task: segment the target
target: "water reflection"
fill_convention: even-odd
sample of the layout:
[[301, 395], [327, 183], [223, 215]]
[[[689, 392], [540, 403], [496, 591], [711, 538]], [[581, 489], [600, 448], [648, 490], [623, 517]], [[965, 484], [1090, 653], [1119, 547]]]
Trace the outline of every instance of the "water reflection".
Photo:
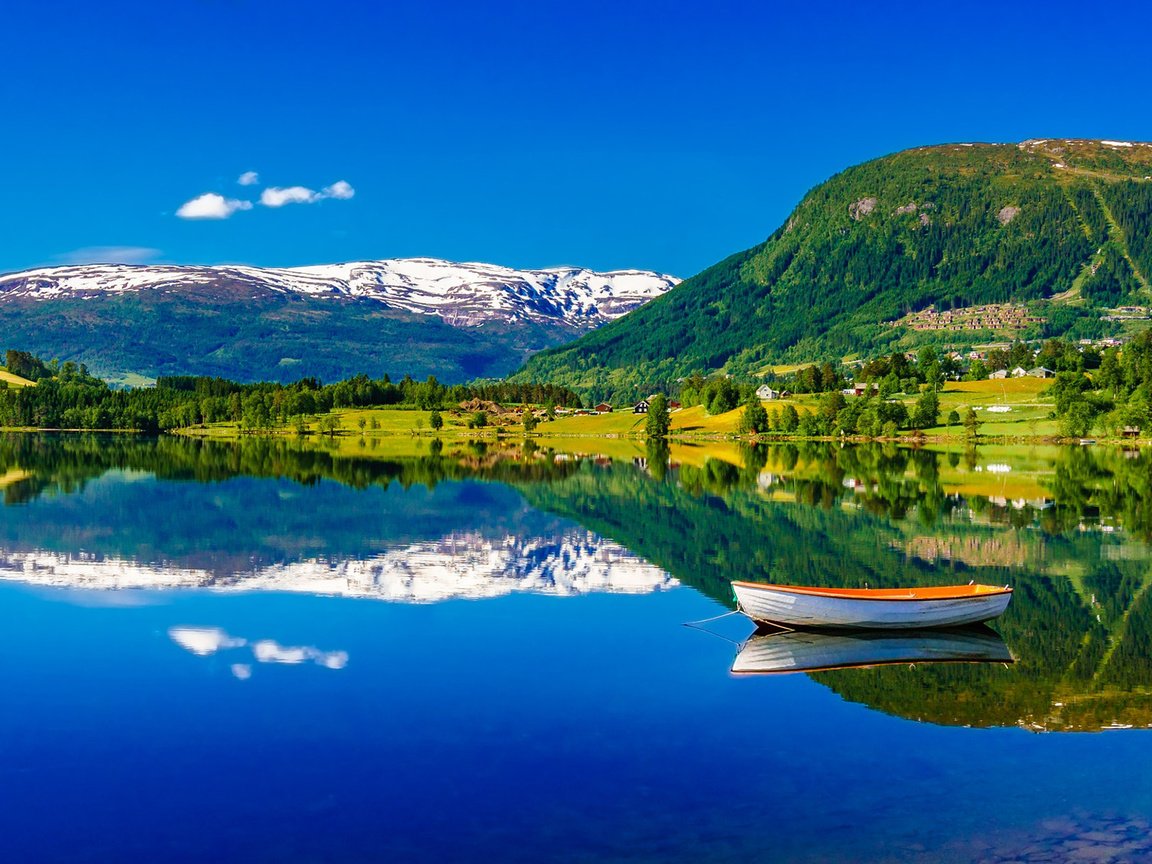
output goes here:
[[[0, 436], [0, 481], [7, 504], [0, 527], [0, 577], [42, 585], [79, 588], [209, 588], [221, 591], [259, 590], [376, 598], [410, 603], [528, 592], [562, 595], [601, 592], [640, 593], [685, 585], [730, 606], [732, 579], [824, 586], [930, 585], [974, 581], [1014, 585], [1015, 601], [996, 626], [1016, 656], [1015, 666], [898, 666], [813, 674], [813, 679], [844, 697], [896, 715], [966, 725], [1010, 725], [1046, 731], [1152, 725], [1152, 576], [1148, 542], [1152, 535], [1152, 457], [1140, 452], [1087, 448], [987, 449], [948, 453], [884, 446], [790, 445], [717, 449], [654, 446], [618, 457], [588, 458], [505, 442], [482, 448], [448, 443], [421, 457], [366, 460], [270, 439], [231, 444], [163, 439]], [[278, 644], [267, 656], [294, 656]]]
[[[222, 651], [249, 648], [256, 662], [295, 665], [311, 662], [330, 669], [343, 669], [348, 663], [348, 653], [344, 651], [324, 651], [312, 646], [284, 646], [271, 639], [250, 640], [230, 635], [220, 627], [202, 627], [178, 626], [169, 629], [168, 634], [173, 642], [197, 656], [210, 656]], [[243, 664], [233, 664], [234, 674], [238, 666], [248, 672], [236, 675], [245, 678], [250, 675], [250, 668]]]
[[310, 557], [236, 569], [227, 568], [236, 555], [227, 556], [220, 567], [184, 567], [179, 560], [163, 558], [150, 562], [86, 553], [57, 553], [39, 549], [30, 551], [0, 550], [0, 576], [29, 584], [99, 590], [207, 588], [223, 591], [277, 591], [417, 603], [497, 597], [518, 591], [562, 596], [594, 592], [643, 593], [670, 588], [680, 584], [665, 572], [637, 558], [620, 545], [576, 528], [546, 537], [523, 538], [511, 535], [488, 537], [478, 533], [452, 532], [434, 541], [400, 545], [369, 557]]
[[853, 669], [896, 664], [903, 665], [952, 662], [1009, 664], [1015, 661], [1000, 635], [987, 628], [950, 630], [821, 632], [809, 631], [788, 631], [753, 635], [741, 647], [730, 671], [737, 675], [759, 675]]

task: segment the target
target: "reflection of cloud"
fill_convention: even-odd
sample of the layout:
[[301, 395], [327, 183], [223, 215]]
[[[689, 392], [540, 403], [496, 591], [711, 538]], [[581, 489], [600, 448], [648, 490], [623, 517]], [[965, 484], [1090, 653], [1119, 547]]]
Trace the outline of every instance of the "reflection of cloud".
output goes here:
[[202, 656], [213, 654], [220, 650], [225, 649], [242, 647], [248, 643], [245, 639], [232, 637], [220, 628], [212, 627], [205, 628], [195, 627], [174, 627], [169, 630], [169, 637], [179, 645], [192, 653]]
[[325, 652], [311, 646], [282, 646], [273, 640], [262, 640], [253, 644], [252, 649], [255, 659], [260, 663], [299, 664], [311, 661], [331, 669], [342, 669], [348, 662], [348, 652], [340, 651]]
[[[331, 669], [343, 669], [347, 664], [350, 655], [344, 651], [323, 651], [313, 646], [283, 646], [271, 639], [263, 639], [251, 643], [252, 653], [257, 662], [297, 665], [309, 662]], [[173, 641], [190, 652], [199, 656], [208, 656], [222, 650], [241, 648], [250, 644], [246, 638], [231, 636], [220, 627], [190, 627], [182, 626], [170, 628], [168, 634]], [[245, 663], [233, 663], [230, 668], [232, 673], [237, 679], [246, 680], [251, 677], [252, 667]]]

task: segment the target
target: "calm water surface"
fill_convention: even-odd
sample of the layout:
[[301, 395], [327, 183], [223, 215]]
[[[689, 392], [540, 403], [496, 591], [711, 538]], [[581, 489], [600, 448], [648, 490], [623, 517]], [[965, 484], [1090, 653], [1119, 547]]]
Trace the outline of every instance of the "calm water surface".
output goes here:
[[[266, 441], [237, 445], [28, 436], [0, 439], [0, 625], [9, 645], [0, 660], [0, 861], [344, 862], [395, 861], [1002, 861], [1076, 854], [1088, 860], [1147, 860], [1152, 694], [1149, 457], [1089, 450], [944, 454], [895, 450], [779, 447], [724, 460], [654, 452], [633, 459], [557, 458], [552, 453], [452, 448], [411, 459], [352, 460]], [[1017, 587], [1010, 612], [977, 641], [988, 650], [1010, 652], [1016, 663], [910, 663], [804, 674], [730, 674], [750, 628], [735, 615], [710, 624], [716, 636], [681, 625], [728, 611], [732, 577], [820, 584], [937, 584], [974, 579]], [[819, 658], [857, 661], [926, 650], [915, 643], [880, 647], [815, 644]], [[802, 663], [805, 656], [781, 642], [767, 642], [769, 663]]]

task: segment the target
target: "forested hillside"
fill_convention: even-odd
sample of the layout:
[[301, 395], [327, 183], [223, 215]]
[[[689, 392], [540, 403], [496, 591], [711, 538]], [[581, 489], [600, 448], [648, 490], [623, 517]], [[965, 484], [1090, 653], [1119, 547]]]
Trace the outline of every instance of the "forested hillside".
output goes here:
[[1003, 338], [1094, 337], [1121, 332], [1152, 305], [1152, 144], [1049, 140], [1009, 144], [946, 145], [905, 151], [850, 168], [810, 191], [783, 224], [763, 244], [717, 263], [656, 300], [574, 342], [536, 355], [522, 373], [527, 379], [560, 381], [599, 398], [658, 387], [695, 371], [758, 372], [770, 364], [873, 355], [919, 344], [958, 345]]

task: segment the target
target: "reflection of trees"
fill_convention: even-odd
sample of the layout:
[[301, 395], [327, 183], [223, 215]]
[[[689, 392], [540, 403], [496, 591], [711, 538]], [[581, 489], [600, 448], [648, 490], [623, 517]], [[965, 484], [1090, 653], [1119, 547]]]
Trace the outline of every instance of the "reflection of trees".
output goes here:
[[[49, 492], [71, 493], [110, 470], [143, 471], [171, 480], [209, 483], [242, 476], [280, 478], [311, 486], [326, 478], [357, 489], [438, 485], [444, 481], [489, 480], [512, 485], [535, 507], [578, 520], [722, 602], [731, 603], [731, 579], [818, 585], [890, 586], [978, 581], [1013, 584], [1017, 591], [1013, 604], [996, 625], [1020, 661], [1009, 671], [994, 667], [928, 666], [819, 674], [817, 679], [846, 697], [901, 715], [977, 725], [1023, 721], [1055, 729], [1152, 721], [1152, 559], [1141, 542], [1082, 528], [1104, 520], [1143, 540], [1152, 539], [1152, 471], [1145, 455], [1081, 447], [1060, 451], [1045, 506], [945, 493], [940, 475], [946, 456], [929, 451], [877, 445], [847, 446], [816, 442], [741, 447], [740, 465], [714, 459], [676, 467], [661, 441], [651, 445], [642, 471], [631, 465], [556, 458], [524, 448], [477, 447], [432, 441], [427, 455], [410, 458], [345, 457], [317, 443], [263, 438], [237, 442], [122, 436], [0, 435], [0, 468], [6, 503], [22, 503]], [[231, 525], [205, 521], [204, 534], [190, 541], [226, 549]], [[148, 539], [126, 522], [123, 546]], [[341, 541], [351, 547], [367, 523], [355, 523]]]
[[[731, 605], [731, 579], [815, 585], [861, 585], [940, 584], [976, 580], [1016, 587], [1014, 603], [996, 625], [1019, 659], [1010, 671], [994, 666], [920, 666], [818, 674], [817, 679], [849, 698], [904, 716], [975, 725], [1029, 724], [1046, 728], [1095, 728], [1112, 723], [1152, 723], [1152, 649], [1152, 599], [1145, 587], [1152, 578], [1142, 561], [1102, 561], [1103, 534], [1068, 530], [1080, 522], [1060, 519], [1060, 508], [1015, 507], [945, 494], [939, 477], [940, 454], [875, 446], [847, 448], [798, 445], [780, 453], [744, 451], [744, 469], [712, 460], [699, 467], [685, 466], [660, 485], [639, 472], [583, 470], [557, 482], [522, 489], [533, 505], [567, 515], [618, 541], [702, 591]], [[918, 558], [906, 552], [908, 535], [941, 537], [944, 546], [970, 537], [971, 558]], [[978, 553], [1010, 530], [1026, 556], [1019, 558]], [[1100, 463], [1069, 450], [1073, 467], [1066, 474], [1100, 481]], [[773, 476], [767, 490], [758, 481], [785, 463], [796, 467], [798, 474]], [[1069, 513], [1094, 495], [1080, 492]], [[966, 516], [965, 507], [983, 518], [974, 523]], [[1062, 525], [1065, 533], [1044, 533]], [[1134, 460], [1116, 464], [1124, 471]]]
[[430, 487], [447, 480], [475, 479], [536, 482], [564, 476], [574, 470], [574, 464], [546, 459], [520, 458], [519, 450], [490, 454], [484, 442], [471, 442], [464, 452], [444, 452], [443, 442], [434, 441], [428, 456], [409, 458], [373, 458], [341, 456], [331, 448], [284, 439], [253, 438], [227, 442], [171, 437], [154, 438], [120, 435], [0, 434], [0, 475], [19, 470], [23, 476], [4, 487], [5, 504], [24, 503], [48, 491], [69, 493], [81, 490], [86, 482], [112, 470], [145, 471], [165, 480], [215, 482], [240, 476], [288, 479], [309, 486], [325, 478], [359, 489], [377, 486], [385, 488], [395, 481], [405, 488], [417, 484]]
[[1019, 615], [1007, 615], [1001, 628], [1020, 662], [1009, 670], [993, 665], [922, 665], [914, 668], [888, 667], [840, 673], [817, 673], [813, 678], [844, 697], [896, 715], [946, 724], [979, 726], [1016, 725], [1049, 730], [1093, 730], [1116, 724], [1146, 727], [1152, 723], [1152, 598], [1147, 590], [1141, 591], [1110, 628], [1097, 620], [1063, 580], [1050, 580], [1041, 592], [1030, 579], [1023, 584], [1025, 595], [1015, 597], [1011, 613], [1027, 608], [1028, 626], [1019, 627]]
[[667, 474], [670, 456], [670, 449], [666, 437], [649, 437], [646, 442], [646, 458], [649, 471], [654, 480], [663, 481]]
[[1146, 541], [1152, 540], [1152, 457], [1146, 451], [1096, 448], [1068, 448], [1056, 466], [1052, 489], [1055, 505], [1052, 513], [1046, 515], [1046, 530], [1063, 531], [1075, 528], [1080, 522], [1105, 516]]

